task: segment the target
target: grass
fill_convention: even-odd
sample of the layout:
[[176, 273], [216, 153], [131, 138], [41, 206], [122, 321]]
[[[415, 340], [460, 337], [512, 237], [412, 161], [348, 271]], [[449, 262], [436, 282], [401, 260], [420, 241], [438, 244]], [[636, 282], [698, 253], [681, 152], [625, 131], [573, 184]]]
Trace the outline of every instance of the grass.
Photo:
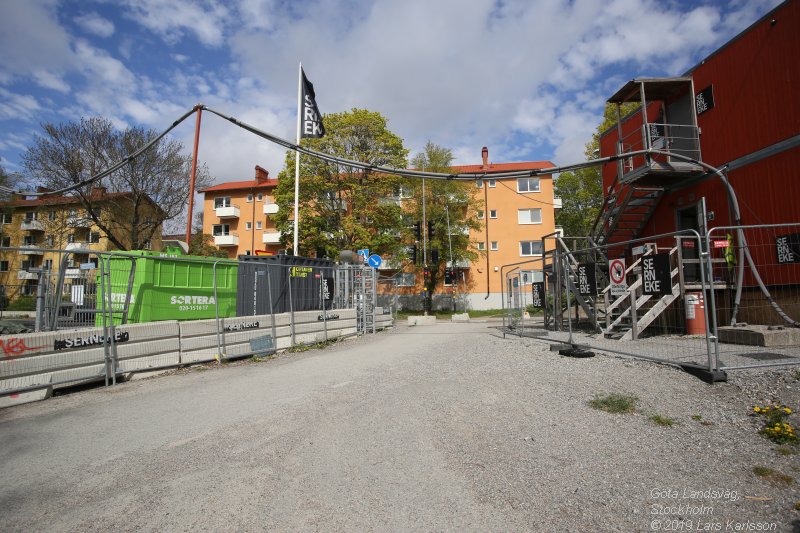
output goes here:
[[794, 483], [794, 478], [788, 475], [780, 473], [770, 468], [759, 466], [753, 467], [753, 473], [757, 476], [770, 481], [777, 482], [787, 485], [790, 485]]
[[785, 456], [793, 455], [797, 453], [797, 452], [794, 448], [786, 447], [777, 447], [776, 450], [778, 454]]
[[702, 416], [697, 414], [691, 416], [692, 420], [698, 421], [702, 420]]
[[314, 349], [322, 349], [326, 347], [336, 343], [339, 339], [330, 339], [327, 341], [323, 341], [311, 344], [302, 344], [293, 346], [287, 349], [287, 353], [298, 353], [308, 351]]
[[626, 395], [618, 393], [613, 393], [603, 396], [597, 396], [589, 402], [590, 407], [611, 413], [632, 413], [636, 411], [636, 404], [638, 400], [637, 396]]
[[649, 419], [657, 425], [667, 427], [672, 427], [676, 422], [672, 418], [656, 414], [649, 417]]

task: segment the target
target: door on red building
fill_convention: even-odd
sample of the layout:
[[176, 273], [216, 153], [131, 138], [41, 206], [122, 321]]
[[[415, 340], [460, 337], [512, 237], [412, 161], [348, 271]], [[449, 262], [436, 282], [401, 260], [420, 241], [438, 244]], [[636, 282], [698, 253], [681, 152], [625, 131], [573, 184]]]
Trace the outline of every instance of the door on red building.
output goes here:
[[[691, 233], [691, 238], [687, 237], [681, 240], [681, 256], [684, 262], [684, 283], [700, 283], [700, 266], [698, 260], [700, 256], [700, 246], [702, 246], [702, 238], [700, 242]], [[705, 219], [705, 210], [704, 197], [701, 200], [694, 204], [686, 207], [677, 209], [676, 214], [677, 221], [676, 226], [678, 231], [689, 230], [696, 230], [700, 236], [704, 235], [706, 230]]]

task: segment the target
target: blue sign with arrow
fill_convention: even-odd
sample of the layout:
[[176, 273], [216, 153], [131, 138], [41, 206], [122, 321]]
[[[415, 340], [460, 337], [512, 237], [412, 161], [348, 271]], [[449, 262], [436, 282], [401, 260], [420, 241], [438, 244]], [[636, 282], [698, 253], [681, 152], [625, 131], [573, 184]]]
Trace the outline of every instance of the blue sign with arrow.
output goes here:
[[368, 261], [369, 266], [378, 269], [382, 263], [382, 259], [379, 255], [375, 254], [373, 254], [369, 256]]

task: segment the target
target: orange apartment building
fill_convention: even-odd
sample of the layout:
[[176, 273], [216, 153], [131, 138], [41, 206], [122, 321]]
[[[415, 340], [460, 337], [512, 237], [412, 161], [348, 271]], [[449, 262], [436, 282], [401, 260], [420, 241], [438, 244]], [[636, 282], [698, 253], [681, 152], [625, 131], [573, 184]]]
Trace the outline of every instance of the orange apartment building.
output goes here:
[[[489, 163], [488, 147], [482, 147], [482, 164], [454, 166], [452, 172], [484, 174], [484, 179], [474, 181], [473, 196], [479, 230], [469, 229], [470, 247], [480, 255], [474, 262], [458, 262], [454, 265], [445, 264], [456, 269], [456, 280], [442, 279], [441, 285], [437, 286], [433, 295], [433, 309], [451, 309], [455, 298], [457, 309], [498, 309], [502, 307], [502, 294], [504, 282], [501, 278], [501, 266], [528, 261], [518, 268], [528, 273], [527, 284], [542, 280], [541, 262], [536, 260], [543, 256], [542, 236], [555, 233], [555, 213], [561, 206], [561, 200], [554, 197], [552, 174], [527, 178], [491, 178], [492, 174], [514, 171], [543, 169], [555, 166], [548, 161]], [[399, 296], [398, 305], [413, 310], [421, 310], [422, 304], [423, 270], [421, 266], [402, 265], [387, 260], [381, 268], [381, 278], [392, 283], [380, 283], [381, 302], [389, 306], [394, 295]], [[548, 240], [547, 249], [554, 249], [554, 240]]]
[[276, 253], [283, 248], [280, 242], [280, 233], [276, 228], [271, 216], [278, 212], [278, 206], [275, 202], [274, 190], [278, 183], [277, 179], [270, 179], [268, 171], [259, 166], [255, 166], [255, 180], [222, 183], [198, 191], [204, 194], [203, 211], [203, 233], [213, 235], [213, 244], [219, 248], [228, 251], [228, 258], [235, 258], [239, 255], [254, 255], [258, 252]]

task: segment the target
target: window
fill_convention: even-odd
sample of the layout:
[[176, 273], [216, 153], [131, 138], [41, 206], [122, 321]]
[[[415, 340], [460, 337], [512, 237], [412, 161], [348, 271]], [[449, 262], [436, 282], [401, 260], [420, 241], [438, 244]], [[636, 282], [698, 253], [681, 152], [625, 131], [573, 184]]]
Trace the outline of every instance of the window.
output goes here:
[[23, 260], [21, 263], [21, 267], [20, 265], [21, 270], [29, 270], [33, 265], [33, 264], [31, 260]]
[[485, 242], [478, 242], [477, 245], [478, 250], [482, 251], [486, 249]]
[[23, 239], [23, 245], [26, 246], [33, 246], [36, 244], [35, 239], [33, 236], [24, 236]]
[[0, 217], [2, 220], [2, 224], [11, 224], [12, 222], [12, 215], [9, 213], [3, 213]]
[[542, 224], [541, 208], [531, 208], [529, 209], [518, 209], [518, 224]]
[[246, 250], [245, 256], [246, 255], [248, 256], [251, 255], [251, 251], [250, 250]]
[[521, 270], [520, 275], [522, 285], [530, 285], [535, 282], [540, 282], [544, 281], [543, 274], [541, 271], [533, 270]]
[[53, 261], [52, 259], [48, 259], [44, 261], [43, 266], [45, 270], [51, 271], [52, 269]]
[[494, 179], [489, 179], [488, 182], [488, 187], [493, 188], [497, 187], [496, 186], [496, 180]]
[[489, 215], [491, 219], [496, 219], [498, 218], [497, 211], [498, 210], [494, 209], [489, 211]]
[[247, 201], [249, 203], [253, 202], [253, 194], [248, 194], [246, 202]]
[[51, 235], [47, 235], [49, 236], [46, 236], [44, 241], [46, 245], [47, 246], [52, 248], [54, 245], [54, 237]]
[[48, 214], [48, 220], [53, 221], [56, 219], [56, 213], [54, 210], [50, 210]]
[[517, 191], [522, 193], [531, 192], [540, 192], [540, 185], [539, 178], [529, 177], [531, 178], [521, 178], [517, 179]]
[[252, 229], [252, 223], [250, 222], [246, 222], [245, 227], [246, 230], [249, 231]]
[[216, 224], [212, 226], [212, 236], [226, 236], [230, 234], [229, 228], [229, 224]]
[[25, 220], [28, 221], [32, 221], [37, 219], [37, 213], [32, 211], [33, 212], [26, 212], [25, 215]]
[[257, 201], [263, 201], [263, 193], [258, 193], [257, 197]]
[[497, 251], [498, 249], [498, 241], [491, 241], [491, 245], [490, 249], [493, 251]]
[[216, 197], [214, 200], [214, 207], [215, 209], [225, 207], [231, 207], [231, 197]]
[[403, 199], [408, 199], [412, 197], [412, 190], [410, 186], [406, 185], [400, 185], [395, 191], [394, 198]]
[[483, 188], [483, 180], [481, 179], [477, 179], [475, 183], [476, 183], [476, 187], [479, 189]]
[[142, 249], [147, 250], [151, 250], [152, 248], [152, 242], [150, 239], [146, 239], [142, 245]]
[[67, 235], [67, 243], [74, 243], [75, 241], [75, 234], [73, 233]]
[[256, 224], [256, 229], [258, 230], [262, 229], [262, 223], [261, 221], [257, 221]]
[[543, 249], [541, 241], [520, 241], [520, 256], [542, 255], [542, 251]]
[[9, 266], [9, 261], [5, 260], [0, 260], [0, 272], [8, 272]]
[[482, 221], [485, 217], [485, 212], [482, 210], [478, 210], [477, 214], [477, 218]]
[[98, 232], [90, 232], [89, 235], [88, 242], [91, 243], [99, 243], [100, 241], [100, 233]]
[[399, 287], [411, 287], [415, 286], [416, 282], [416, 278], [415, 273], [411, 272], [400, 272], [395, 276], [396, 286]]
[[2, 238], [2, 247], [10, 247], [11, 245], [11, 238], [7, 236]]

